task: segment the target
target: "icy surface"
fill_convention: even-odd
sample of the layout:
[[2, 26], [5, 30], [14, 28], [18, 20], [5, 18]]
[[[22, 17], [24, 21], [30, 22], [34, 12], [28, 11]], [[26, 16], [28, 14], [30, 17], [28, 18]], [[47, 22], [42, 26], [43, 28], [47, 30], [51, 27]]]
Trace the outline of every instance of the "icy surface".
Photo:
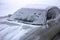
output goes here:
[[[30, 26], [26, 24], [14, 22], [15, 21], [9, 21], [5, 19], [3, 21], [3, 18], [1, 22], [0, 20], [0, 40], [17, 40], [21, 39], [22, 40], [26, 37], [27, 37], [31, 34], [32, 36], [32, 34], [35, 30], [36, 28], [36, 31], [38, 27], [39, 28], [41, 27], [39, 26], [30, 25]], [[31, 33], [30, 34], [30, 32], [31, 32]], [[25, 37], [24, 38], [24, 36], [25, 36]]]
[[[30, 23], [37, 24], [45, 24], [46, 22], [46, 10], [34, 9], [26, 8], [22, 8], [18, 10], [8, 19], [13, 20], [17, 20], [15, 19], [24, 20], [28, 20], [25, 22], [32, 20], [30, 21], [34, 21]], [[35, 15], [35, 13], [36, 13], [36, 14]]]
[[[55, 26], [54, 28], [54, 24], [56, 25], [57, 23], [59, 23], [60, 21], [59, 20], [60, 20], [60, 16], [59, 15], [55, 19], [52, 19], [52, 20], [48, 21], [50, 26], [50, 27], [47, 28], [50, 28], [49, 30], [46, 29], [47, 27], [44, 25], [43, 26], [40, 25], [40, 26], [37, 26], [37, 25], [26, 24], [25, 21], [28, 23], [30, 23], [30, 22], [28, 22], [25, 20], [25, 21], [22, 21], [20, 22], [20, 19], [25, 19], [27, 17], [28, 17], [27, 20], [30, 20], [31, 15], [33, 15], [33, 13], [36, 13], [37, 12], [38, 14], [34, 15], [33, 19], [32, 19], [34, 22], [31, 22], [32, 24], [40, 24], [41, 23], [41, 24], [44, 24], [46, 21], [45, 19], [46, 19], [46, 16], [45, 16], [45, 11], [38, 10], [36, 9], [36, 10], [35, 9], [34, 10], [33, 9], [31, 10], [31, 9], [29, 9], [27, 10], [27, 9], [18, 10], [18, 12], [15, 12], [15, 14], [12, 15], [11, 17], [7, 20], [7, 18], [1, 18], [1, 20], [0, 20], [0, 40], [39, 40], [42, 35], [40, 35], [45, 33], [45, 34], [48, 33], [48, 35], [43, 36], [42, 38], [44, 37], [46, 39], [47, 39], [52, 36], [52, 33], [51, 32], [53, 32], [54, 35], [55, 32], [57, 32], [58, 29], [58, 27]], [[9, 19], [12, 19], [10, 21], [8, 21]], [[17, 20], [14, 19], [17, 18]], [[22, 13], [21, 15], [20, 13]], [[27, 13], [29, 13], [28, 15]], [[36, 15], [38, 16], [36, 17]], [[38, 19], [37, 17], [39, 17]], [[51, 25], [53, 26], [51, 27]], [[49, 34], [51, 34], [51, 36]], [[41, 15], [40, 15], [41, 12]], [[38, 15], [39, 14], [39, 16]], [[60, 26], [58, 25], [58, 26]], [[55, 28], [57, 28], [55, 29]], [[40, 33], [42, 33], [40, 34]], [[48, 36], [49, 35], [49, 37]], [[45, 37], [46, 36], [46, 38]], [[20, 12], [21, 11], [21, 12]], [[37, 11], [38, 11], [38, 12]], [[43, 13], [43, 14], [42, 14]], [[25, 15], [26, 14], [26, 15]], [[24, 15], [24, 16], [23, 16]], [[35, 18], [34, 18], [35, 17]], [[33, 20], [34, 19], [34, 20]], [[12, 21], [11, 21], [12, 20]], [[53, 28], [52, 27], [53, 27]], [[60, 28], [60, 27], [59, 28]], [[45, 33], [46, 32], [46, 33]], [[47, 38], [48, 37], [48, 38]]]

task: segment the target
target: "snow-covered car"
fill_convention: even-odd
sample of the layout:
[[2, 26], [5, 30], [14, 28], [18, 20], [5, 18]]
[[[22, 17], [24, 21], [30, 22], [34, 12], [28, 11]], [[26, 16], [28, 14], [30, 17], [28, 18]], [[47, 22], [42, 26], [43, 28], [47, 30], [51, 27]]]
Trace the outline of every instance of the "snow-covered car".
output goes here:
[[59, 12], [60, 14], [60, 9], [56, 7], [50, 7], [52, 8], [47, 8], [43, 10], [44, 9], [40, 9], [28, 8], [22, 8], [18, 10], [13, 14], [5, 17], [1, 17], [0, 20], [1, 18], [0, 23], [0, 40], [51, 40], [60, 30], [60, 16]]

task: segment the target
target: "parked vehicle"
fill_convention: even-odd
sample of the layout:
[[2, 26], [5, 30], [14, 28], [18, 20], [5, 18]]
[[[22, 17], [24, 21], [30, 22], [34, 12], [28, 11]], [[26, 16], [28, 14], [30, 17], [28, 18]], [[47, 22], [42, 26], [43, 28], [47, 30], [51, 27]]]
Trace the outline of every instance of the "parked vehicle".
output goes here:
[[56, 7], [50, 7], [52, 8], [47, 8], [43, 10], [44, 9], [36, 9], [32, 8], [34, 9], [28, 8], [22, 8], [18, 10], [13, 14], [5, 19], [4, 17], [1, 21], [0, 19], [0, 40], [51, 40], [60, 30], [60, 9]]

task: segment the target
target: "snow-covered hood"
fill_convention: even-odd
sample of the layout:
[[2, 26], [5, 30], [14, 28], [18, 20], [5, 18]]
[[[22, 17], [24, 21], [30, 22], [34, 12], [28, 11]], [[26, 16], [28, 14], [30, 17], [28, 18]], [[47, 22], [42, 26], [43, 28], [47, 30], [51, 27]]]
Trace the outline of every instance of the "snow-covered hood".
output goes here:
[[[0, 40], [19, 40], [19, 39], [23, 40], [30, 35], [32, 35], [32, 33], [33, 33], [41, 28], [43, 26], [38, 26], [34, 25], [36, 26], [27, 24], [21, 23], [19, 23], [11, 21], [2, 21], [4, 22], [0, 22]], [[22, 39], [22, 37], [23, 37], [23, 38]]]

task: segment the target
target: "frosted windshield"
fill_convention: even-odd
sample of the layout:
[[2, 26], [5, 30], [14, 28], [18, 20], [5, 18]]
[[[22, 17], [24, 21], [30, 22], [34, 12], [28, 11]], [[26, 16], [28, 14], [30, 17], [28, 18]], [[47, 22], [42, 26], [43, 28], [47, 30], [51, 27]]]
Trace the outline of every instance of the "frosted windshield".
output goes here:
[[23, 8], [21, 9], [20, 9], [13, 14], [10, 18], [10, 19], [14, 20], [18, 20], [16, 21], [29, 24], [33, 24], [35, 25], [38, 24], [36, 25], [44, 24], [46, 21], [46, 12], [44, 10], [36, 9]]

